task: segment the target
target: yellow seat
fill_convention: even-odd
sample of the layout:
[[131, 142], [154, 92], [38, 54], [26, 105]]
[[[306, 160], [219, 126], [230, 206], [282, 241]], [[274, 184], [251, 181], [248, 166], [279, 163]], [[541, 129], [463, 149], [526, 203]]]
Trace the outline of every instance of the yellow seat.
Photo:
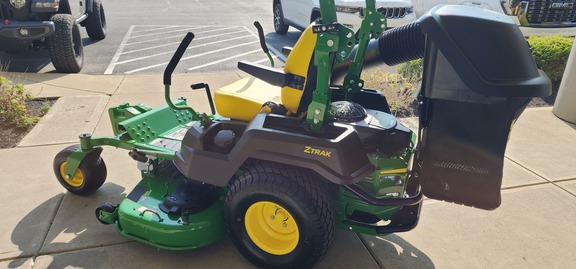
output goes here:
[[[251, 77], [247, 77], [217, 90], [214, 94], [214, 100], [217, 112], [224, 117], [246, 121], [250, 121], [255, 115], [261, 111], [263, 105], [268, 101], [272, 101], [278, 104], [282, 104], [290, 113], [298, 115], [300, 103], [305, 89], [309, 88], [313, 89], [316, 85], [305, 85], [301, 88], [296, 89], [289, 86], [280, 87], [272, 85], [257, 78]], [[316, 35], [312, 32], [311, 25], [303, 33], [288, 56], [283, 70], [284, 72], [306, 78], [309, 74], [309, 67], [313, 65], [311, 61], [316, 41]], [[313, 76], [315, 76], [315, 71], [313, 71]]]
[[261, 109], [263, 104], [269, 101], [280, 103], [280, 99], [281, 91], [280, 87], [274, 86], [254, 77], [247, 77], [219, 89], [215, 92], [214, 96], [215, 104], [218, 114], [224, 117], [246, 121], [250, 121]]

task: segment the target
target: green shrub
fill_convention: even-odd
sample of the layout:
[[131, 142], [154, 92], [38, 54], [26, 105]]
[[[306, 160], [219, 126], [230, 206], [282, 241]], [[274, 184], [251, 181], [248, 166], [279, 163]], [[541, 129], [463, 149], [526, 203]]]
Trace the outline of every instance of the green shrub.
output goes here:
[[553, 88], [557, 89], [562, 79], [567, 60], [570, 53], [574, 38], [573, 37], [553, 36], [530, 36], [528, 41], [532, 49], [534, 58], [539, 66], [549, 77], [553, 84]]
[[398, 64], [397, 71], [402, 77], [411, 81], [419, 81], [422, 79], [423, 69], [423, 63], [422, 59], [419, 59], [411, 61], [399, 65]]
[[32, 116], [27, 107], [26, 106], [26, 102], [32, 100], [32, 97], [27, 89], [26, 90], [22, 84], [14, 84], [5, 78], [0, 76], [0, 121], [15, 125], [18, 127], [30, 127], [37, 123], [40, 117]]
[[40, 110], [40, 115], [43, 116], [47, 114], [47, 113], [50, 109], [52, 105], [52, 104], [49, 100], [45, 100]]
[[362, 77], [364, 81], [364, 87], [381, 91], [386, 97], [392, 114], [399, 117], [405, 117], [414, 116], [415, 112], [414, 108], [415, 98], [413, 97], [418, 81], [413, 79], [415, 77], [409, 78], [405, 77], [399, 74], [393, 74], [377, 69], [363, 72]]
[[416, 108], [414, 94], [419, 83], [422, 78], [423, 69], [422, 60], [420, 59], [398, 65], [397, 70], [398, 74], [393, 74], [377, 69], [373, 69], [362, 73], [362, 78], [364, 81], [364, 87], [381, 91], [386, 97], [392, 114], [396, 116], [403, 117], [415, 116]]

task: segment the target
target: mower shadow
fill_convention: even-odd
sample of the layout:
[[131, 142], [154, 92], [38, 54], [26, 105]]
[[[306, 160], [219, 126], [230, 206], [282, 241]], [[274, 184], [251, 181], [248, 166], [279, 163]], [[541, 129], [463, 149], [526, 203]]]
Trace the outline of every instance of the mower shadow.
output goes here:
[[[107, 201], [116, 204], [125, 198], [125, 188], [113, 183], [107, 182], [95, 193], [89, 196], [79, 196], [68, 193], [60, 193], [40, 204], [22, 218], [12, 232], [11, 240], [23, 254], [10, 261], [6, 268], [21, 268], [29, 264], [32, 258], [35, 267], [42, 268], [93, 268], [97, 269], [110, 268], [189, 268], [192, 264], [199, 268], [254, 268], [236, 249], [227, 235], [219, 241], [211, 245], [199, 249], [178, 251], [172, 250], [165, 250], [130, 240], [121, 236], [113, 225], [103, 225], [97, 221], [94, 212], [97, 204]], [[38, 223], [43, 227], [50, 227], [45, 231], [39, 232]], [[38, 215], [49, 215], [39, 219]], [[35, 244], [31, 250], [30, 244]]]
[[[234, 268], [254, 268], [240, 254], [233, 245], [228, 236], [210, 246], [198, 249], [186, 251], [161, 250], [157, 248], [129, 240], [119, 235], [113, 225], [102, 225], [96, 220], [94, 211], [98, 204], [106, 201], [116, 204], [125, 198], [124, 187], [107, 181], [97, 192], [90, 196], [79, 196], [68, 193], [56, 195], [39, 205], [27, 214], [12, 231], [11, 240], [22, 252], [28, 252], [10, 262], [7, 268], [20, 268], [32, 259], [39, 268], [63, 268], [67, 267], [92, 268], [110, 268], [122, 261], [131, 261], [130, 265], [124, 264], [121, 268], [164, 267], [186, 267], [194, 264], [201, 268], [211, 267], [226, 268], [234, 264]], [[334, 244], [324, 260], [318, 264], [318, 268], [353, 267], [359, 264], [370, 265], [370, 255], [383, 268], [435, 268], [433, 262], [422, 252], [397, 235], [390, 235], [383, 237], [375, 237], [361, 236], [361, 243], [353, 233], [342, 231], [336, 235]], [[39, 235], [38, 224], [43, 227], [50, 227]], [[43, 219], [37, 217], [44, 214], [49, 216]], [[31, 250], [31, 244], [35, 244]]]
[[424, 253], [398, 235], [394, 234], [383, 236], [378, 236], [374, 237], [362, 236], [362, 240], [368, 249], [373, 253], [374, 257], [382, 268], [409, 268], [430, 269], [435, 268], [433, 261]]
[[[26, 253], [30, 248], [31, 244], [34, 248], [33, 252], [38, 252], [41, 247], [41, 243], [36, 245], [37, 240], [34, 239], [38, 237], [38, 226], [29, 224], [34, 223], [38, 223], [38, 216], [43, 216], [46, 212], [53, 211], [56, 204], [60, 204], [65, 194], [58, 194], [39, 205], [24, 217], [13, 230], [11, 236], [11, 240], [14, 245], [17, 245], [23, 256], [21, 257], [17, 257], [9, 263], [8, 268], [19, 268], [23, 266], [23, 264], [27, 262], [28, 255], [32, 255], [34, 253]], [[49, 219], [45, 222], [50, 222], [53, 220]], [[46, 233], [39, 236], [45, 237]]]
[[[125, 197], [124, 188], [113, 183], [106, 183], [95, 193], [86, 197], [74, 195], [70, 193], [59, 194], [47, 200], [35, 208], [24, 217], [12, 231], [11, 239], [12, 243], [18, 246], [19, 250], [23, 252], [30, 249], [30, 244], [36, 244], [33, 257], [29, 257], [27, 253], [26, 256], [17, 258], [8, 264], [8, 268], [19, 268], [30, 258], [34, 259], [54, 253], [78, 250], [88, 248], [93, 248], [109, 244], [118, 244], [117, 240], [130, 241], [117, 235], [116, 230], [111, 226], [104, 226], [97, 221], [94, 213], [97, 204], [113, 199], [119, 201]], [[43, 234], [38, 234], [38, 216], [56, 208], [55, 212], [51, 213], [49, 218], [40, 221], [42, 226], [49, 225], [48, 230]], [[78, 261], [79, 264], [67, 264], [73, 267], [82, 267], [87, 265], [80, 259], [67, 259], [59, 261], [61, 255], [52, 255], [52, 263], [57, 264], [64, 262]], [[38, 240], [39, 236], [44, 240]]]

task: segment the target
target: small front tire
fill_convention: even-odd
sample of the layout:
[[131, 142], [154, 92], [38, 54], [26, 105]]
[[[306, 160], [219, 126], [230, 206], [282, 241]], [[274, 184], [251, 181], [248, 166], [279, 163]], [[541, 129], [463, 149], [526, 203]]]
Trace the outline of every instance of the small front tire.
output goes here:
[[102, 186], [105, 181], [107, 174], [107, 170], [103, 159], [100, 157], [98, 152], [93, 152], [89, 154], [83, 159], [75, 173], [72, 177], [66, 176], [67, 162], [67, 158], [73, 153], [77, 151], [80, 147], [79, 145], [73, 145], [62, 150], [54, 157], [53, 168], [54, 172], [60, 184], [70, 192], [79, 195], [88, 195], [96, 191], [100, 187]]
[[116, 206], [113, 205], [108, 203], [102, 203], [97, 207], [95, 211], [96, 217], [100, 223], [104, 224], [105, 225], [114, 224], [109, 222], [103, 220], [102, 212], [110, 213], [114, 213], [115, 209], [116, 211]]

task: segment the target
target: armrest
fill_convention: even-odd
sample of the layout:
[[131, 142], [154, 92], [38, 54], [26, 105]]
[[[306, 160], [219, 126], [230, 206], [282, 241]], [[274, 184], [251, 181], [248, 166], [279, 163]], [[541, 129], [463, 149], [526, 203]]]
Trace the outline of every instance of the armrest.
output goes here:
[[295, 74], [286, 73], [280, 70], [262, 65], [248, 62], [244, 61], [240, 61], [238, 64], [238, 68], [243, 71], [255, 77], [272, 85], [282, 87], [288, 86], [297, 89], [302, 90], [304, 87], [305, 77], [294, 75]]

